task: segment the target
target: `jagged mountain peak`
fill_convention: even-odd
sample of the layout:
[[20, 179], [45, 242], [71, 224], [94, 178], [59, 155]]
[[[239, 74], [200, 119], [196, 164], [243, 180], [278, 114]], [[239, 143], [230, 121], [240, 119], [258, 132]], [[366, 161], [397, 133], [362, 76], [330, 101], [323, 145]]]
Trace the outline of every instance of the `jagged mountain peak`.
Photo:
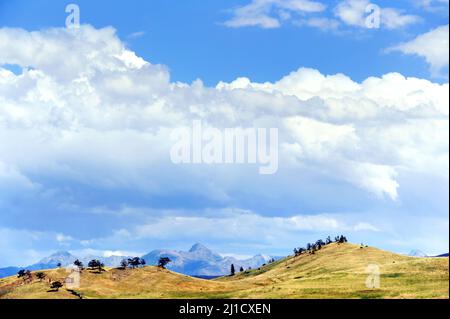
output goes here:
[[73, 256], [70, 252], [66, 251], [58, 251], [50, 255], [50, 257], [69, 257]]
[[196, 243], [191, 247], [189, 251], [190, 253], [197, 252], [208, 252], [212, 253], [212, 251], [204, 245], [200, 243]]
[[422, 251], [418, 249], [413, 249], [413, 251], [412, 249], [408, 255], [414, 257], [427, 257], [427, 254]]
[[174, 271], [189, 275], [214, 276], [229, 274], [231, 263], [238, 269], [242, 267], [247, 270], [250, 267], [255, 268], [260, 266], [268, 261], [271, 257], [262, 255], [256, 256], [249, 259], [242, 260], [229, 256], [222, 256], [200, 243], [196, 243], [187, 251], [163, 250], [155, 250], [142, 257], [147, 261], [147, 265], [156, 265], [160, 257], [169, 257], [171, 260], [167, 267]]
[[268, 261], [271, 259], [272, 259], [272, 257], [268, 255], [260, 254], [255, 255], [253, 258], [260, 258], [265, 260]]
[[39, 261], [39, 264], [52, 264], [61, 263], [62, 265], [66, 265], [71, 263], [77, 258], [70, 253], [71, 252], [65, 251], [59, 251], [55, 253], [47, 257], [46, 257]]

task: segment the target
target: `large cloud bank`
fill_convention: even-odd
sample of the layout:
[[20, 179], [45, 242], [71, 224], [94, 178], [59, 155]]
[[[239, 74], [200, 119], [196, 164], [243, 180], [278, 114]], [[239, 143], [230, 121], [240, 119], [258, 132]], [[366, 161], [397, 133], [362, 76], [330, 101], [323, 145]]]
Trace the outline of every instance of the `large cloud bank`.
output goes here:
[[[405, 77], [396, 73], [369, 78], [359, 84], [343, 74], [323, 75], [317, 70], [300, 68], [276, 82], [256, 83], [247, 78], [239, 78], [230, 83], [219, 82], [216, 87], [206, 87], [199, 79], [191, 84], [171, 82], [169, 71], [165, 66], [151, 64], [126, 48], [112, 28], [98, 29], [84, 25], [78, 30], [52, 29], [35, 32], [6, 28], [0, 30], [0, 84], [0, 207], [12, 207], [20, 194], [21, 198], [34, 196], [45, 201], [59, 197], [58, 210], [76, 209], [80, 193], [72, 194], [67, 191], [68, 185], [84, 185], [115, 194], [115, 190], [124, 190], [161, 198], [173, 198], [180, 194], [185, 198], [200, 198], [194, 205], [198, 210], [211, 206], [248, 208], [241, 198], [258, 197], [258, 202], [267, 202], [275, 214], [286, 193], [296, 196], [296, 188], [283, 188], [283, 179], [290, 183], [312, 181], [312, 192], [323, 193], [321, 186], [337, 185], [382, 201], [400, 202], [399, 190], [403, 187], [399, 176], [407, 176], [404, 180], [415, 181], [422, 176], [448, 183], [448, 145], [449, 87], [422, 79]], [[192, 121], [201, 119], [204, 124], [219, 128], [242, 127], [275, 127], [279, 129], [279, 173], [269, 177], [258, 176], [257, 168], [247, 165], [175, 165], [170, 162], [171, 131], [181, 126], [192, 126]], [[13, 73], [7, 65], [19, 65], [23, 72]]]
[[2, 149], [1, 162], [2, 180], [11, 179], [24, 186], [33, 187], [33, 182], [27, 178], [28, 173], [50, 172], [70, 178], [108, 185], [133, 184], [151, 189], [146, 179], [157, 164], [169, 161], [168, 152], [170, 129], [184, 125], [189, 126], [194, 118], [217, 127], [278, 127], [281, 131], [281, 165], [301, 165], [322, 166], [330, 175], [379, 195], [396, 199], [399, 185], [395, 178], [399, 169], [443, 175], [448, 169], [448, 140], [445, 136], [448, 126], [449, 97], [447, 84], [441, 85], [393, 73], [357, 83], [342, 74], [326, 76], [315, 70], [302, 68], [273, 83], [252, 83], [248, 78], [240, 78], [231, 83], [220, 83], [214, 88], [205, 87], [200, 80], [191, 84], [171, 83], [168, 70], [163, 66], [150, 64], [125, 48], [112, 29], [97, 30], [87, 26], [75, 33], [61, 29], [33, 32], [16, 29], [1, 29], [0, 34], [0, 63], [20, 65], [26, 69], [19, 76], [2, 68], [0, 75], [0, 123]]

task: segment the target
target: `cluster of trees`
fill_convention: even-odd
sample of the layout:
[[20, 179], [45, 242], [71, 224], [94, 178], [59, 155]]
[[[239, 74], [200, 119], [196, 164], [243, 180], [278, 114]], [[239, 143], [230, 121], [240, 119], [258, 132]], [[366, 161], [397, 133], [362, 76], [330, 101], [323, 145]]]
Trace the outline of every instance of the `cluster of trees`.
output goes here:
[[[121, 269], [131, 268], [133, 269], [145, 266], [146, 264], [145, 260], [136, 256], [131, 258], [121, 260]], [[99, 260], [94, 259], [88, 262], [88, 267], [90, 270], [94, 270], [100, 273], [100, 272], [105, 271], [104, 267], [105, 265]], [[17, 274], [18, 278], [23, 278], [25, 281], [32, 280], [33, 276], [30, 270], [21, 269]], [[161, 257], [158, 262], [158, 267], [165, 269], [166, 266], [171, 262], [170, 258], [166, 257]], [[51, 291], [58, 291], [64, 285], [59, 281], [52, 281], [50, 287]], [[85, 267], [81, 261], [77, 259], [73, 264], [81, 270]], [[35, 277], [41, 281], [46, 277], [45, 273], [41, 272], [37, 272]], [[61, 267], [61, 263], [58, 263], [57, 267]]]
[[[125, 269], [129, 268], [133, 269], [141, 267], [143, 267], [146, 265], [146, 261], [142, 258], [138, 257], [134, 257], [130, 258], [121, 260], [120, 269]], [[170, 258], [166, 257], [161, 257], [158, 262], [158, 267], [159, 267], [164, 269], [167, 264], [171, 262]]]
[[100, 272], [105, 271], [104, 269], [104, 265], [101, 261], [93, 259], [94, 260], [89, 261], [88, 266], [89, 269], [91, 270], [95, 270], [100, 273]]
[[[30, 283], [33, 279], [33, 276], [30, 270], [21, 269], [17, 274], [18, 278], [23, 278], [24, 281], [29, 281]], [[51, 292], [52, 291], [59, 291], [59, 289], [64, 286], [63, 285], [60, 281], [52, 281], [50, 285]], [[45, 273], [43, 272], [37, 272], [35, 275], [38, 280], [41, 281], [47, 277]]]
[[[23, 279], [25, 283], [32, 283], [33, 281], [33, 275], [30, 270], [28, 270], [22, 269], [24, 270], [20, 270], [17, 274], [17, 277]], [[43, 272], [39, 272], [35, 273], [35, 278], [36, 278], [41, 282], [47, 277], [45, 273]]]
[[[298, 256], [304, 253], [308, 253], [313, 254], [324, 246], [332, 243], [333, 241], [330, 236], [328, 236], [324, 242], [321, 238], [314, 243], [308, 243], [304, 249], [304, 247], [294, 248], [294, 256]], [[341, 236], [337, 236], [334, 238], [334, 242], [339, 243], [337, 244], [345, 243], [347, 242], [347, 238], [343, 235], [339, 235]]]
[[[274, 260], [276, 259], [272, 258], [267, 262], [267, 264], [271, 264], [272, 263], [276, 261]], [[266, 266], [266, 263], [265, 263], [261, 265], [263, 266], [262, 267]]]
[[[233, 276], [234, 276], [236, 272], [234, 264], [231, 264], [230, 275]], [[269, 260], [268, 263], [272, 263], [275, 262], [275, 259], [273, 258]], [[246, 270], [241, 266], [239, 270], [239, 272], [243, 272]], [[247, 271], [248, 270], [249, 272], [252, 268], [253, 267], [248, 267]], [[261, 265], [264, 266], [266, 266], [266, 264]]]
[[18, 278], [22, 278], [25, 283], [29, 283], [33, 282], [33, 276], [30, 270], [21, 269], [23, 270], [19, 270], [17, 274]]
[[18, 278], [22, 278], [27, 279], [32, 277], [31, 271], [29, 270], [28, 270], [23, 269], [18, 271], [17, 276]]
[[123, 269], [129, 268], [136, 269], [134, 268], [144, 267], [146, 264], [145, 260], [141, 258], [137, 257], [131, 257], [133, 258], [124, 259], [121, 261], [120, 268]]
[[[234, 276], [236, 272], [234, 264], [231, 264], [230, 275], [233, 276]], [[271, 258], [268, 262], [261, 265], [262, 268], [268, 264], [275, 262], [275, 258]], [[241, 266], [239, 270], [239, 272], [243, 272], [246, 270]], [[252, 270], [252, 267], [248, 267], [248, 271]], [[260, 269], [259, 267], [258, 269]]]
[[[130, 258], [121, 260], [121, 269], [131, 268], [133, 269], [146, 266], [146, 262], [144, 259], [137, 257]], [[105, 265], [99, 260], [94, 259], [88, 262], [88, 270], [95, 270], [100, 273], [100, 272], [105, 271], [104, 267]], [[25, 280], [32, 280], [32, 274], [30, 270], [21, 269], [23, 270], [18, 271], [17, 276], [18, 278], [22, 278]], [[171, 259], [167, 257], [161, 257], [158, 262], [158, 267], [165, 269], [165, 268], [171, 261]], [[80, 269], [80, 270], [84, 270], [84, 266], [82, 262], [77, 259], [72, 263]], [[41, 272], [36, 272], [36, 278], [42, 281], [46, 277], [45, 273]], [[56, 287], [57, 285], [55, 281], [56, 286], [51, 288], [57, 291], [61, 287]], [[57, 267], [62, 267], [59, 263]]]
[[345, 243], [347, 242], [347, 238], [345, 236], [341, 235], [342, 236], [336, 236], [335, 238], [335, 242], [340, 243]]
[[[236, 272], [234, 264], [231, 264], [230, 275], [233, 276], [234, 276]], [[239, 270], [239, 272], [243, 272], [246, 270], [241, 266]], [[248, 270], [251, 270], [251, 267], [249, 267]]]

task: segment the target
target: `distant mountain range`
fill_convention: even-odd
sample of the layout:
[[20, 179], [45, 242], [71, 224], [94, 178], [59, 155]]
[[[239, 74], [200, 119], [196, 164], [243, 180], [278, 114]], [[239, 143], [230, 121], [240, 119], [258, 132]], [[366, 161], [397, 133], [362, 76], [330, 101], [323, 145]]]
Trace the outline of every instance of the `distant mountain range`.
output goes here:
[[408, 255], [408, 256], [415, 257], [448, 257], [449, 255], [449, 253], [446, 253], [434, 256], [430, 256], [425, 253], [424, 252], [420, 250], [414, 249], [413, 251], [412, 249]]
[[174, 271], [193, 276], [207, 277], [210, 276], [220, 276], [230, 273], [231, 264], [233, 263], [237, 272], [242, 266], [244, 269], [253, 268], [257, 268], [266, 263], [273, 258], [278, 259], [277, 257], [268, 256], [259, 254], [251, 258], [242, 260], [232, 257], [224, 257], [212, 251], [206, 247], [200, 244], [195, 244], [188, 252], [169, 250], [155, 250], [147, 254], [142, 257], [148, 265], [153, 265], [157, 264], [160, 257], [168, 257], [173, 261], [166, 267]]
[[129, 258], [129, 256], [117, 256], [103, 257], [91, 255], [83, 258], [75, 256], [70, 253], [66, 251], [59, 251], [49, 256], [44, 258], [38, 262], [34, 264], [30, 265], [26, 267], [12, 267], [0, 268], [0, 278], [7, 277], [15, 274], [21, 269], [27, 269], [33, 271], [47, 269], [57, 268], [60, 263], [62, 268], [73, 264], [74, 261], [78, 259], [83, 262], [83, 264], [87, 265], [89, 261], [93, 259], [100, 260], [105, 266], [110, 267], [116, 267], [120, 265], [120, 261], [125, 258]]
[[[172, 262], [167, 265], [167, 268], [176, 272], [192, 276], [204, 277], [204, 278], [224, 275], [230, 272], [231, 265], [233, 263], [237, 272], [242, 266], [245, 269], [259, 267], [273, 258], [276, 259], [280, 258], [260, 254], [248, 259], [240, 260], [233, 257], [224, 257], [212, 251], [201, 244], [195, 244], [189, 251], [161, 250], [155, 250], [141, 257], [146, 261], [146, 265], [156, 265], [161, 257], [169, 257]], [[98, 259], [108, 267], [118, 267], [122, 259], [128, 258], [131, 256], [115, 256], [105, 257], [95, 256], [77, 257], [66, 251], [59, 251], [41, 260], [37, 263], [24, 267], [12, 267], [0, 268], [0, 278], [6, 277], [14, 275], [21, 269], [27, 269], [32, 271], [56, 268], [60, 263], [62, 268], [71, 265], [75, 260], [79, 258], [86, 266], [91, 259]]]
[[408, 256], [415, 257], [427, 257], [427, 254], [420, 250], [416, 249], [412, 250], [411, 250], [409, 254], [408, 255]]

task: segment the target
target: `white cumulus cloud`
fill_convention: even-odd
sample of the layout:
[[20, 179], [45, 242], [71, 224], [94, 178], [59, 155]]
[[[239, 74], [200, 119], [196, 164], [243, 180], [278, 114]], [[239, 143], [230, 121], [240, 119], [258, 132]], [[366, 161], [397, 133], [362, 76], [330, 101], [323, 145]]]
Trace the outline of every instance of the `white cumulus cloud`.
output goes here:
[[444, 75], [448, 76], [449, 58], [449, 25], [443, 25], [423, 34], [419, 35], [412, 40], [395, 46], [388, 49], [388, 52], [399, 51], [405, 54], [420, 56], [426, 60], [430, 67], [431, 73], [435, 76]]
[[[341, 21], [350, 26], [365, 28], [367, 27], [367, 22], [366, 24], [367, 17], [374, 13], [374, 3], [368, 0], [343, 0], [338, 3], [334, 10], [335, 16], [341, 20]], [[383, 8], [377, 6], [380, 20], [380, 26], [392, 29], [400, 28], [412, 24], [417, 23], [421, 19], [417, 16], [403, 13], [397, 9], [387, 7]]]
[[282, 21], [291, 19], [293, 14], [300, 14], [321, 12], [325, 10], [326, 6], [320, 2], [309, 0], [252, 0], [251, 3], [234, 9], [232, 18], [228, 20], [224, 23], [225, 26], [235, 28], [253, 26], [269, 29], [270, 28], [277, 28], [281, 26]]
[[[56, 178], [108, 189], [134, 189], [157, 195], [175, 194], [182, 191], [207, 197], [211, 200], [226, 203], [233, 200], [233, 194], [241, 187], [241, 176], [254, 172], [241, 167], [230, 166], [218, 169], [214, 167], [177, 166], [170, 163], [171, 131], [181, 126], [190, 126], [197, 118], [216, 128], [239, 127], [277, 127], [280, 131], [280, 170], [290, 172], [315, 172], [319, 175], [366, 191], [379, 197], [398, 199], [398, 189], [402, 187], [397, 178], [400, 173], [413, 175], [417, 173], [441, 176], [448, 172], [448, 84], [439, 84], [394, 73], [369, 78], [359, 84], [343, 74], [325, 75], [316, 70], [301, 68], [275, 82], [256, 83], [244, 77], [230, 83], [221, 82], [215, 87], [207, 87], [199, 80], [191, 84], [171, 82], [169, 72], [165, 66], [151, 64], [126, 48], [111, 28], [101, 29], [84, 26], [77, 32], [55, 29], [32, 32], [19, 29], [0, 28], [0, 64], [20, 64], [24, 72], [16, 75], [0, 67], [0, 190], [12, 179], [18, 184], [31, 186], [38, 178]], [[249, 191], [262, 192], [261, 185], [252, 184]]]
[[[248, 199], [280, 206], [287, 193], [294, 198], [302, 194], [299, 186], [309, 189], [308, 180], [318, 184], [309, 191], [316, 199], [328, 202], [329, 195], [321, 189], [333, 187], [333, 192], [342, 187], [374, 197], [376, 201], [401, 201], [402, 177], [435, 176], [443, 188], [448, 182], [448, 124], [449, 106], [448, 85], [391, 73], [357, 82], [343, 74], [325, 75], [317, 70], [301, 68], [274, 82], [257, 83], [245, 77], [208, 87], [199, 80], [191, 84], [171, 82], [168, 68], [144, 60], [125, 47], [113, 30], [82, 26], [79, 32], [55, 29], [32, 32], [19, 29], [0, 28], [0, 64], [19, 64], [23, 69], [19, 75], [0, 67], [0, 206], [11, 200], [9, 208], [28, 193], [41, 194], [40, 203], [65, 191], [72, 185], [80, 185], [78, 192], [94, 188], [102, 192], [100, 208], [89, 212], [84, 202], [71, 202], [73, 193], [60, 199], [68, 214], [87, 213], [98, 219], [111, 210], [110, 200], [128, 191], [145, 202], [149, 198], [160, 198], [180, 205], [190, 198], [203, 209], [211, 206], [242, 208]], [[166, 238], [180, 236], [193, 240], [210, 236], [229, 240], [258, 238], [260, 232], [269, 246], [283, 238], [294, 244], [299, 232], [377, 231], [379, 227], [363, 220], [345, 222], [332, 215], [312, 215], [307, 212], [253, 212], [219, 216], [213, 212], [203, 213], [168, 213], [150, 205], [143, 210], [123, 210], [110, 218], [120, 218], [121, 223], [126, 220], [139, 220], [139, 224], [107, 227], [118, 230], [107, 247], [113, 248], [135, 236], [143, 238]], [[189, 126], [197, 119], [220, 129], [234, 127], [275, 127], [279, 129], [279, 173], [262, 179], [253, 167], [241, 166], [175, 165], [170, 161], [171, 131], [182, 126]], [[79, 241], [73, 233], [58, 229], [51, 231], [48, 241], [67, 244]], [[421, 194], [424, 198], [435, 195], [431, 189]], [[97, 242], [84, 240], [79, 244], [88, 246]], [[47, 219], [52, 213], [45, 211]]]
[[[319, 70], [300, 68], [276, 81], [260, 83], [241, 77], [231, 82], [220, 82], [214, 87], [205, 86], [200, 79], [190, 83], [171, 82], [168, 67], [146, 61], [127, 48], [111, 28], [99, 29], [83, 25], [77, 32], [58, 28], [32, 32], [20, 29], [0, 28], [0, 193], [0, 208], [15, 207], [23, 200], [31, 207], [34, 219], [40, 211], [51, 221], [53, 212], [42, 208], [35, 213], [34, 205], [50, 202], [68, 214], [87, 214], [100, 223], [120, 218], [120, 227], [108, 225], [108, 229], [119, 229], [107, 247], [114, 251], [118, 245], [139, 236], [164, 239], [170, 237], [197, 239], [209, 236], [230, 240], [234, 238], [249, 239], [263, 233], [266, 245], [271, 247], [280, 240], [297, 245], [297, 233], [308, 232], [374, 231], [381, 229], [378, 224], [361, 220], [345, 221], [332, 215], [315, 215], [295, 208], [286, 213], [281, 209], [307, 191], [314, 201], [334, 204], [342, 194], [351, 194], [357, 200], [364, 196], [370, 197], [372, 203], [396, 201], [401, 206], [402, 196], [426, 199], [438, 205], [446, 200], [439, 193], [448, 186], [449, 122], [449, 83], [439, 84], [427, 80], [391, 73], [357, 82], [344, 74], [324, 75]], [[174, 129], [192, 125], [193, 119], [221, 129], [239, 127], [274, 127], [279, 129], [279, 173], [263, 178], [252, 166], [175, 165], [170, 161], [171, 133]], [[147, 203], [149, 199], [162, 199], [158, 204], [135, 210], [125, 209], [109, 215], [117, 205], [117, 194], [122, 194], [125, 207], [130, 193]], [[77, 242], [76, 233], [56, 228], [43, 234], [44, 242]], [[201, 210], [212, 207], [235, 207], [247, 210], [250, 201], [260, 203], [261, 210], [221, 216], [215, 211]], [[189, 208], [188, 199], [201, 207], [194, 212], [169, 213], [157, 206], [162, 202]], [[2, 231], [2, 235], [15, 239], [23, 235], [31, 255], [35, 249], [35, 241], [27, 231]], [[82, 202], [92, 189], [98, 190], [96, 210], [89, 210], [90, 201]], [[18, 64], [23, 70], [18, 74], [8, 71], [2, 64]], [[15, 253], [1, 242], [1, 258]], [[79, 245], [98, 244], [83, 235]], [[412, 186], [403, 181], [417, 181], [413, 193], [408, 193]], [[14, 213], [26, 217], [20, 206]], [[424, 178], [434, 182], [422, 185]], [[79, 193], [69, 191], [72, 185]]]

